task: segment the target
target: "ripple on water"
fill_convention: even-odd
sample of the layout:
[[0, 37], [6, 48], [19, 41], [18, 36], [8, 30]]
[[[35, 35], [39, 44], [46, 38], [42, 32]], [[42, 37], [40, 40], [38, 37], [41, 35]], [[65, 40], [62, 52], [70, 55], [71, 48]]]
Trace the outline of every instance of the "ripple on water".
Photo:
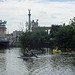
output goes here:
[[39, 57], [41, 58], [37, 59], [29, 60], [26, 61], [22, 59], [17, 58], [19, 55], [20, 57], [20, 49], [18, 48], [12, 48], [9, 50], [7, 49], [4, 53], [0, 53], [0, 75], [75, 75], [75, 65], [72, 64], [72, 62], [74, 62], [73, 58], [69, 58], [68, 56], [68, 58], [64, 56], [56, 55], [43, 55]]
[[[68, 63], [63, 62], [63, 57], [62, 59], [59, 55], [57, 56], [53, 56], [47, 55], [49, 56], [44, 57], [46, 56], [42, 57], [44, 56], [40, 57], [40, 59], [37, 59], [33, 60], [32, 64], [30, 61], [31, 64], [28, 63], [30, 68], [31, 75], [75, 75], [75, 66], [72, 65], [74, 64]], [[60, 61], [59, 62], [59, 60], [60, 60]], [[31, 67], [31, 65], [32, 65], [32, 66]]]

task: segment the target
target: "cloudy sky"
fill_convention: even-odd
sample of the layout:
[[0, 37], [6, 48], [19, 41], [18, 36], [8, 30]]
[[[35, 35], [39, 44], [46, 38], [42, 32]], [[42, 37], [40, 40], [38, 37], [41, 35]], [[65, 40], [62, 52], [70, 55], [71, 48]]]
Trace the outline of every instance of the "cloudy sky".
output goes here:
[[28, 21], [28, 9], [31, 9], [31, 15], [32, 13], [31, 18], [31, 19], [36, 21], [36, 19], [39, 19], [39, 26], [51, 26], [51, 24], [61, 24], [65, 23], [68, 24], [71, 18], [72, 19], [74, 16], [75, 18], [75, 0], [0, 0], [0, 20], [4, 20], [2, 21], [6, 20], [7, 22], [6, 26], [7, 28], [7, 34], [8, 32], [10, 33], [16, 30], [21, 30], [26, 27], [25, 26], [26, 21]]

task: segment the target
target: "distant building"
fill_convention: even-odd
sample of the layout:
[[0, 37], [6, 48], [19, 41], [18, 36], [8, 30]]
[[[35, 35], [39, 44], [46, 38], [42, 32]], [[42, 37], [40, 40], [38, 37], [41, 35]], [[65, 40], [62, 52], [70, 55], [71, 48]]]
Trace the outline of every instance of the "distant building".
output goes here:
[[19, 37], [22, 33], [22, 31], [13, 31], [13, 41], [19, 41]]
[[11, 34], [7, 34], [4, 36], [8, 39], [7, 40], [11, 41], [9, 40], [13, 40], [13, 35]]
[[4, 47], [2, 48], [7, 47], [9, 46], [9, 42], [6, 37], [6, 23], [8, 22], [4, 21], [4, 23], [1, 19], [0, 22], [0, 47]]
[[37, 18], [36, 23], [33, 19], [31, 23], [32, 29], [32, 31], [36, 30], [37, 27], [38, 29], [38, 20]]
[[0, 22], [0, 39], [1, 39], [5, 38], [6, 30], [6, 25], [4, 25], [8, 22], [4, 21], [3, 23], [1, 19]]
[[10, 46], [13, 42], [13, 35], [11, 34], [7, 34], [4, 36], [8, 39], [6, 40], [9, 40], [9, 44]]
[[28, 22], [26, 22], [26, 28], [27, 26], [26, 31], [30, 31], [28, 32], [33, 31], [40, 29], [45, 29], [46, 33], [47, 31], [49, 35], [50, 33], [50, 27], [42, 27], [38, 26], [38, 18], [36, 21], [32, 20], [31, 22], [31, 15], [30, 11], [32, 10], [28, 9], [29, 13], [28, 15], [29, 19], [28, 17]]
[[32, 31], [33, 31], [41, 29], [45, 29], [46, 33], [47, 31], [49, 35], [50, 33], [50, 31], [51, 27], [42, 27], [38, 26], [38, 20], [37, 18], [36, 23], [33, 19], [31, 23], [32, 29], [31, 27]]

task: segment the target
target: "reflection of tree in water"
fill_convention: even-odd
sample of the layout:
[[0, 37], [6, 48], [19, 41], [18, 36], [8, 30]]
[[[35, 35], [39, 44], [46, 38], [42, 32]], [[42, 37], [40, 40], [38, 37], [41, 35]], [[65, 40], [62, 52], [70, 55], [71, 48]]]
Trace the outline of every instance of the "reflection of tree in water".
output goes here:
[[5, 49], [7, 48], [0, 48], [0, 53], [5, 53]]

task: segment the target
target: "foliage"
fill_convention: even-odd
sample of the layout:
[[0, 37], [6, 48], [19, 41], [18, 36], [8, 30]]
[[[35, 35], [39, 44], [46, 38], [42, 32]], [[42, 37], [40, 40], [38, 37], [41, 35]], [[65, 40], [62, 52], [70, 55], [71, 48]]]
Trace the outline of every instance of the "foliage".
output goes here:
[[60, 28], [59, 29], [57, 33], [56, 31], [55, 37], [56, 45], [60, 47], [61, 48], [73, 48], [75, 43], [74, 40], [75, 42], [75, 33], [74, 29], [70, 26], [65, 26]]
[[50, 47], [51, 48], [57, 46], [60, 48], [69, 48], [67, 49], [71, 48], [75, 48], [75, 16], [71, 21], [70, 25], [63, 25], [65, 26], [57, 25], [52, 25], [50, 30], [50, 34], [49, 34], [45, 31], [45, 27], [39, 27], [35, 29], [35, 30], [31, 32], [27, 32], [23, 33], [20, 37], [21, 44], [23, 48], [29, 47], [30, 48], [42, 48], [47, 47], [45, 48]]
[[25, 47], [32, 48], [39, 48], [43, 47], [43, 43], [45, 39], [46, 36], [48, 35], [46, 31], [45, 33], [45, 30], [41, 29], [43, 30], [39, 29], [41, 30], [37, 30], [32, 32], [27, 32], [23, 33], [23, 34], [20, 38], [21, 43], [23, 48], [27, 48]]
[[72, 20], [71, 18], [70, 21], [71, 19], [70, 24], [74, 29], [75, 27], [75, 16]]
[[62, 25], [52, 25], [51, 28], [50, 34], [51, 32], [50, 36], [51, 34], [51, 38], [54, 38], [55, 31], [56, 33], [58, 30], [61, 26]]

